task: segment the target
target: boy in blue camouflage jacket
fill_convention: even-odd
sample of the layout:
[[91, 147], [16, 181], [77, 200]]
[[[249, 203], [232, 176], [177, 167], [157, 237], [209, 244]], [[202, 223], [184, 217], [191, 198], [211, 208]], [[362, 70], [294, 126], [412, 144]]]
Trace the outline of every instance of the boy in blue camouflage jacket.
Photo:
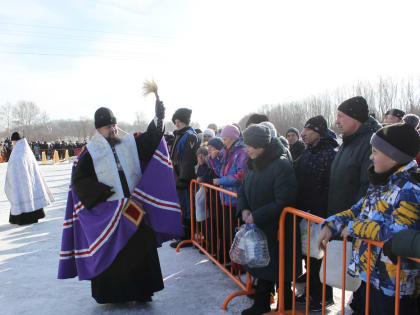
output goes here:
[[[370, 159], [374, 162], [368, 169], [370, 184], [366, 196], [349, 209], [326, 219], [318, 241], [319, 246], [323, 247], [333, 237], [341, 236], [345, 237], [349, 236], [354, 239], [352, 259], [349, 264], [348, 273], [353, 276], [361, 279], [364, 287], [367, 277], [367, 243], [360, 239], [366, 239], [385, 242], [402, 229], [420, 229], [420, 190], [418, 166], [414, 159], [420, 149], [420, 136], [413, 126], [403, 123], [387, 126], [377, 131], [371, 138], [372, 152]], [[371, 262], [370, 269], [371, 275], [370, 314], [394, 314], [396, 267], [388, 257], [384, 255], [382, 249], [376, 246], [371, 246]], [[400, 314], [416, 314], [416, 303], [412, 296], [415, 291], [416, 278], [420, 273], [414, 264], [408, 260], [402, 259], [401, 269], [400, 306]]]

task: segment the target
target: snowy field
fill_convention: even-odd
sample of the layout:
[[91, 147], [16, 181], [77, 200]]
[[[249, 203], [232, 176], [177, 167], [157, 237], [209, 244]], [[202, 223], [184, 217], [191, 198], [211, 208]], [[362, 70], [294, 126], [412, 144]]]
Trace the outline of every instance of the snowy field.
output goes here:
[[[229, 303], [227, 312], [220, 309], [226, 297], [240, 288], [194, 248], [182, 248], [178, 254], [166, 243], [158, 250], [164, 279], [165, 289], [155, 294], [152, 302], [145, 305], [134, 303], [107, 305], [99, 305], [91, 297], [90, 282], [75, 279], [57, 280], [58, 255], [61, 243], [61, 228], [64, 216], [71, 169], [71, 164], [66, 162], [55, 165], [41, 165], [41, 170], [55, 198], [55, 203], [45, 209], [46, 217], [37, 224], [19, 227], [8, 223], [9, 210], [10, 206], [4, 192], [4, 185], [7, 163], [0, 163], [0, 314], [113, 314], [209, 314], [238, 314], [253, 303], [248, 297], [236, 297]], [[339, 314], [340, 291], [334, 290], [336, 305], [328, 310], [328, 314]]]

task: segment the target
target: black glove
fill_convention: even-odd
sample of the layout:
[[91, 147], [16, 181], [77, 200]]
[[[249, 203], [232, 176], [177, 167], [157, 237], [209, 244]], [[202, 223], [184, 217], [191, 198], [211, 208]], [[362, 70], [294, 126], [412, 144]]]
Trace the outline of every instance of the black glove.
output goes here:
[[165, 107], [162, 101], [161, 101], [157, 99], [156, 101], [155, 110], [155, 114], [156, 116], [159, 120], [163, 120], [165, 117]]
[[383, 254], [389, 258], [392, 262], [395, 266], [396, 265], [398, 260], [397, 261], [397, 256], [395, 256], [392, 252], [392, 238], [386, 242], [384, 243], [383, 248]]
[[99, 184], [102, 184], [102, 190], [99, 197], [99, 202], [104, 202], [116, 192], [113, 191], [113, 187], [107, 185], [102, 183]]

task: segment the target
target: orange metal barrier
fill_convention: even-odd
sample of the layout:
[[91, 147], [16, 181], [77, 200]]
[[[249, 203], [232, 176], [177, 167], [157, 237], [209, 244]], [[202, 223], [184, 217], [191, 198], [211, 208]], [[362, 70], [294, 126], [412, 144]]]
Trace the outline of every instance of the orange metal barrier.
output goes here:
[[[309, 275], [310, 267], [310, 256], [309, 254], [311, 241], [310, 236], [310, 222], [323, 223], [324, 219], [306, 212], [289, 207], [283, 209], [280, 219], [278, 235], [279, 243], [279, 277], [278, 300], [278, 311], [269, 314], [305, 314], [295, 309], [296, 261], [296, 217], [304, 218], [308, 220], [308, 224], [307, 251], [306, 255], [307, 259], [306, 296], [306, 314], [309, 314], [309, 293], [310, 279]], [[285, 220], [287, 214], [293, 214], [293, 290], [293, 295], [292, 310], [284, 310], [284, 279], [285, 265], [284, 261], [285, 251]], [[369, 315], [370, 283], [370, 269], [371, 245], [377, 246], [382, 248], [384, 243], [370, 240], [363, 239], [368, 245], [368, 257], [366, 289], [365, 315]], [[345, 314], [345, 303], [346, 271], [346, 239], [344, 239], [343, 247], [342, 264], [343, 268], [342, 279], [341, 314]], [[395, 311], [394, 315], [399, 315], [400, 290], [401, 262], [401, 257], [398, 257], [396, 276]], [[323, 278], [322, 301], [322, 315], [325, 315], [326, 273], [326, 263], [327, 251], [324, 251], [323, 264]], [[407, 258], [414, 261], [420, 262], [420, 259], [414, 258]], [[311, 240], [316, 242], [318, 240]]]
[[[191, 222], [191, 239], [182, 241], [176, 248], [177, 253], [181, 247], [186, 244], [191, 243], [203, 253], [241, 288], [241, 291], [235, 292], [228, 296], [221, 307], [225, 311], [229, 302], [235, 297], [245, 295], [253, 294], [251, 274], [246, 273], [246, 281], [241, 280], [241, 271], [234, 270], [232, 266], [228, 267], [226, 262], [229, 251], [234, 238], [235, 232], [233, 228], [235, 215], [232, 211], [232, 197], [237, 198], [237, 194], [213, 185], [205, 183], [200, 183], [193, 179], [190, 184]], [[208, 192], [205, 196], [205, 220], [197, 223], [195, 211], [195, 197], [198, 186], [203, 186]], [[228, 206], [223, 204], [224, 195], [229, 195], [229, 202], [228, 213], [224, 210]], [[239, 219], [236, 226], [240, 225]]]

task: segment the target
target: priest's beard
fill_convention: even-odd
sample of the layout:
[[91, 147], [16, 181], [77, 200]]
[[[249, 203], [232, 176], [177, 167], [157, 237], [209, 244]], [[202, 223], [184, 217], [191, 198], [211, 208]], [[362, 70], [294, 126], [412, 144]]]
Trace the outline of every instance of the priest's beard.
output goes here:
[[121, 140], [119, 136], [117, 135], [113, 135], [105, 138], [111, 146], [114, 146], [122, 142], [121, 141]]

